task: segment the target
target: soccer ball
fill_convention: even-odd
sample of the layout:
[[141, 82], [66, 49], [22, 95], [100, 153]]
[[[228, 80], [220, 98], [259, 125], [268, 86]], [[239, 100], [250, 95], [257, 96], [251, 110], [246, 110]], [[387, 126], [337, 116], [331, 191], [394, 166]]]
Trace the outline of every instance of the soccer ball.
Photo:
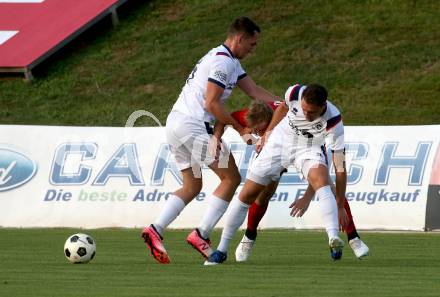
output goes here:
[[94, 258], [96, 251], [96, 246], [95, 242], [92, 237], [86, 234], [79, 233], [71, 236], [66, 240], [64, 247], [64, 253], [67, 259], [72, 263], [87, 263]]

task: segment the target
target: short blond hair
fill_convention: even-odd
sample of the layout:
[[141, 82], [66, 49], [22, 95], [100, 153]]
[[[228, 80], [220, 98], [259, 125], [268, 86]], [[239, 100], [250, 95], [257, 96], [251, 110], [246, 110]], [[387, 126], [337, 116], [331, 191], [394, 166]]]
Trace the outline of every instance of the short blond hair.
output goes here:
[[266, 103], [260, 100], [254, 100], [248, 110], [246, 117], [246, 120], [249, 127], [254, 127], [260, 123], [265, 122], [269, 124], [271, 120], [273, 115], [273, 109]]

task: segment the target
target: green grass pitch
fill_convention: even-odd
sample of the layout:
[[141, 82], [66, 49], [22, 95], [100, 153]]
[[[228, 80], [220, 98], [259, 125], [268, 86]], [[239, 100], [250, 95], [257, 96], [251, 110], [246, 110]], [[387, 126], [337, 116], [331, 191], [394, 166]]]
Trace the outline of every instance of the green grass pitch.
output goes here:
[[[202, 296], [351, 296], [439, 296], [440, 288], [439, 274], [440, 270], [439, 250], [440, 244], [440, 234], [432, 233], [363, 233], [362, 237], [371, 249], [371, 256], [365, 260], [357, 260], [347, 244], [342, 261], [331, 262], [326, 244], [326, 234], [321, 231], [261, 230], [253, 255], [247, 263], [235, 263], [234, 250], [241, 236], [241, 231], [232, 244], [227, 262], [219, 266], [203, 266], [203, 259], [184, 241], [189, 230], [167, 231], [165, 241], [172, 263], [168, 265], [157, 264], [149, 254], [140, 238], [140, 230], [128, 229], [109, 229], [87, 230], [65, 229], [0, 229], [0, 296]], [[77, 232], [84, 232], [94, 237], [97, 243], [97, 256], [88, 264], [70, 264], [63, 255], [63, 245], [68, 236]], [[212, 235], [214, 246], [218, 243], [220, 232], [216, 230]]]
[[[251, 1], [199, 0], [151, 0], [146, 1], [128, 1], [137, 5], [124, 13], [124, 9], [119, 10], [121, 25], [110, 29], [110, 21], [99, 30], [93, 30], [61, 51], [34, 72], [36, 78], [32, 84], [24, 84], [21, 78], [0, 77], [0, 124], [11, 124], [102, 126], [124, 126], [130, 114], [137, 110], [146, 110], [154, 114], [163, 124], [183, 85], [195, 64], [207, 51], [223, 42], [228, 25], [236, 16], [247, 15], [261, 26], [262, 32], [255, 53], [242, 61], [243, 68], [259, 84], [279, 96], [283, 96], [288, 86], [297, 82], [306, 83], [317, 82], [329, 89], [329, 97], [341, 110], [345, 125], [397, 125], [440, 124], [439, 110], [440, 62], [440, 1], [352, 0], [255, 0]], [[227, 104], [230, 111], [240, 109], [249, 104], [249, 99], [239, 90], [234, 90]], [[156, 122], [148, 117], [143, 117], [136, 121], [136, 126], [157, 126]]]

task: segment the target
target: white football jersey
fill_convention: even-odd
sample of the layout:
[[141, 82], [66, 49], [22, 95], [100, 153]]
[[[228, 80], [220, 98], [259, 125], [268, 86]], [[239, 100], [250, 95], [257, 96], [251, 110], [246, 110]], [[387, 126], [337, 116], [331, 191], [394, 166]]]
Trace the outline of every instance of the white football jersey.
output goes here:
[[289, 138], [295, 139], [301, 143], [308, 143], [312, 145], [316, 145], [323, 146], [326, 142], [330, 149], [335, 150], [344, 150], [344, 129], [340, 112], [331, 102], [327, 100], [325, 111], [318, 118], [313, 121], [308, 121], [305, 117], [301, 105], [302, 94], [307, 86], [298, 84], [295, 84], [287, 89], [285, 96], [285, 101], [289, 109], [289, 110], [285, 118], [281, 121], [280, 125], [283, 125], [285, 133], [287, 133]]
[[245, 77], [246, 73], [241, 66], [240, 62], [232, 53], [228, 47], [223, 44], [210, 50], [203, 58], [199, 60], [190, 74], [172, 110], [206, 122], [209, 122], [214, 119], [213, 115], [206, 110], [205, 105], [205, 97], [208, 81], [216, 84], [224, 89], [221, 99], [222, 103], [229, 97], [238, 80]]

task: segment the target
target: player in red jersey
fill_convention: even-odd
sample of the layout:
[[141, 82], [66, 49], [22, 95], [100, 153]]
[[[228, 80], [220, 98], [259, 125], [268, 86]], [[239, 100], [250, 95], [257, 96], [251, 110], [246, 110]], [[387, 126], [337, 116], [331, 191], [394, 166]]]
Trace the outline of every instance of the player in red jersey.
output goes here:
[[[236, 250], [236, 260], [241, 263], [249, 258], [257, 236], [257, 228], [267, 209], [270, 200], [277, 189], [279, 181], [274, 181], [267, 185], [263, 192], [261, 192], [253, 204], [249, 207], [248, 216], [247, 229], [241, 241]], [[278, 105], [277, 101], [269, 104], [259, 101], [255, 101], [250, 107], [232, 113], [232, 117], [238, 121], [244, 127], [248, 127], [251, 133], [262, 136], [270, 122], [274, 111]], [[347, 234], [349, 244], [357, 258], [361, 259], [369, 254], [369, 248], [360, 238], [355, 226], [349, 205], [346, 199], [344, 203], [344, 208], [347, 214], [348, 221], [343, 231]], [[293, 202], [290, 206], [292, 209], [291, 216], [301, 217], [305, 212], [315, 194], [313, 188], [309, 185], [303, 197]], [[332, 185], [333, 193], [335, 190], [334, 184]], [[215, 131], [221, 131], [221, 129]]]

